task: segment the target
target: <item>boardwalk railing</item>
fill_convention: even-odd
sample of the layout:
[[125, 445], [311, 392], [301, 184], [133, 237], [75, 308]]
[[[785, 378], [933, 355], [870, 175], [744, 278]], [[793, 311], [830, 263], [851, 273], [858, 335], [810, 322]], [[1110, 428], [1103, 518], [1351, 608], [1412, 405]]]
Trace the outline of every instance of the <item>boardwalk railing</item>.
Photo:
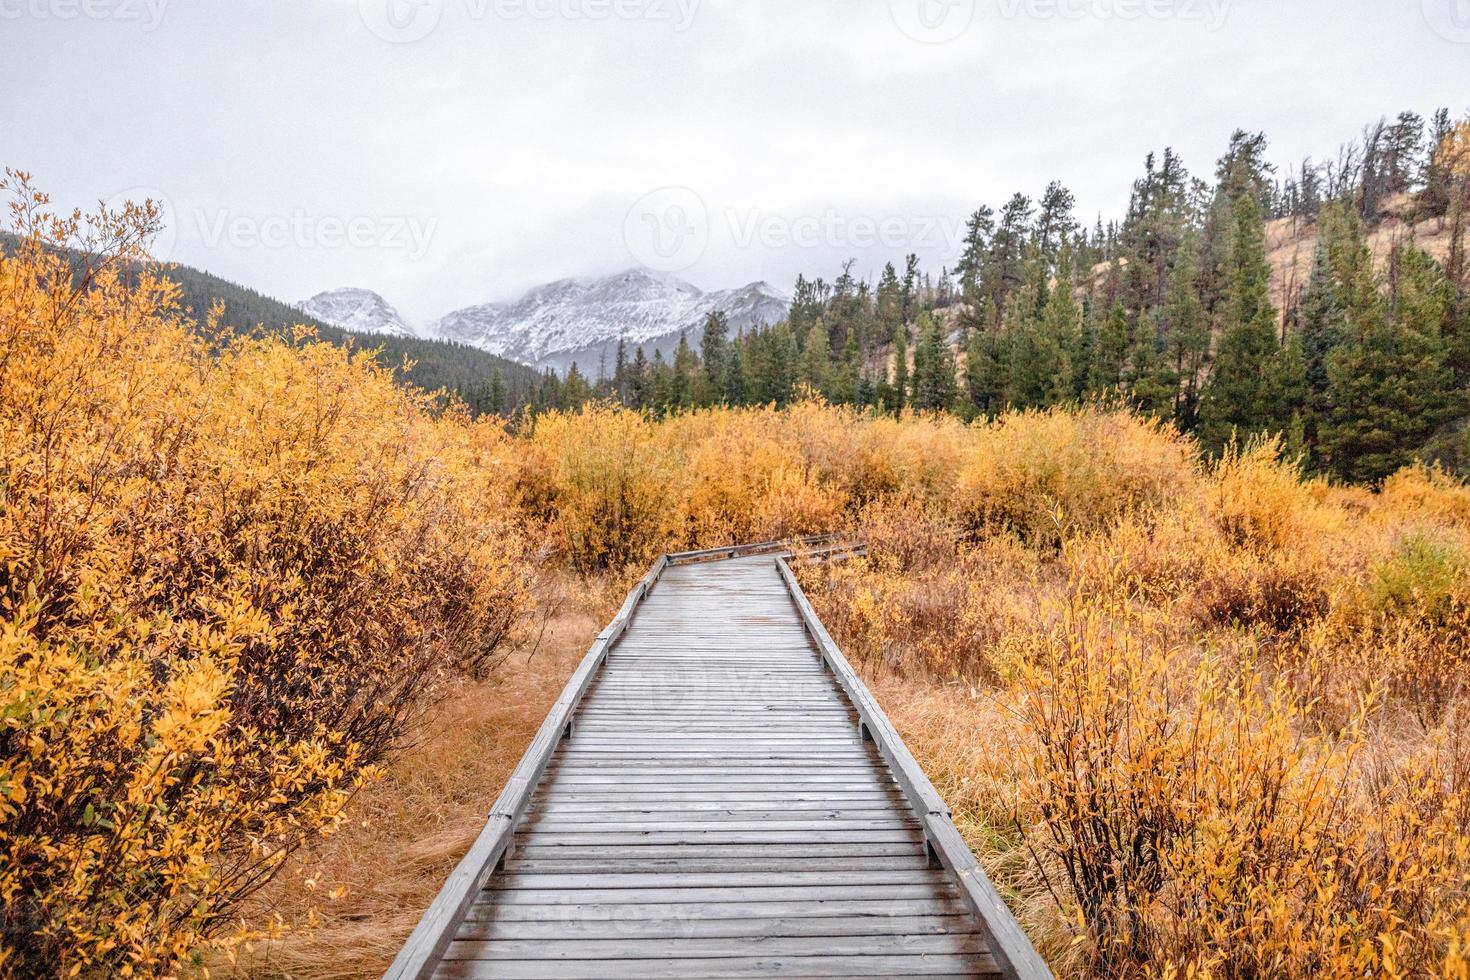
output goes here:
[[572, 735], [576, 711], [597, 679], [610, 651], [631, 625], [635, 612], [671, 566], [770, 554], [820, 656], [856, 712], [863, 739], [873, 742], [922, 828], [931, 861], [951, 873], [990, 946], [990, 954], [1004, 975], [1034, 980], [1052, 976], [952, 825], [948, 808], [902, 742], [901, 738], [833, 641], [800, 588], [788, 559], [794, 555], [838, 558], [854, 553], [854, 546], [830, 535], [791, 542], [769, 542], [671, 554], [660, 557], [629, 594], [613, 620], [601, 631], [560, 695], [493, 807], [482, 832], [446, 882], [385, 975], [394, 980], [415, 980], [432, 976], [465, 917], [491, 878], [513, 854], [517, 829], [559, 746]]
[[864, 737], [873, 741], [899, 783], [914, 812], [920, 816], [931, 858], [955, 876], [967, 903], [990, 940], [991, 954], [1010, 975], [1027, 980], [1042, 980], [1053, 975], [1038, 954], [953, 824], [951, 812], [918, 764], [870, 691], [857, 675], [813, 609], [785, 556], [777, 557], [777, 566], [798, 608], [804, 624], [827, 665], [859, 714]]

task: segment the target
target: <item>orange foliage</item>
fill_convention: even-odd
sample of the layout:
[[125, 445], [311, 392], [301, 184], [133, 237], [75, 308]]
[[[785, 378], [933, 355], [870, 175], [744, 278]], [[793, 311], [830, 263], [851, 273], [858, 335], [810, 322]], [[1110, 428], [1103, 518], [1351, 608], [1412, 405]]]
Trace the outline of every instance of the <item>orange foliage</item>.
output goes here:
[[[435, 419], [424, 396], [406, 394], [370, 357], [310, 341], [220, 336], [211, 349], [175, 309], [176, 287], [142, 266], [136, 246], [155, 217], [148, 206], [100, 216], [91, 224], [45, 214], [46, 199], [16, 173], [8, 183], [23, 244], [0, 262], [0, 776], [0, 895], [5, 907], [0, 969], [8, 973], [166, 974], [223, 934], [241, 899], [270, 877], [293, 847], [337, 826], [348, 798], [395, 745], [446, 669], [487, 670], [528, 607], [519, 517], [505, 504], [510, 442], [498, 430], [453, 414]], [[78, 244], [91, 253], [75, 269], [59, 247]]]

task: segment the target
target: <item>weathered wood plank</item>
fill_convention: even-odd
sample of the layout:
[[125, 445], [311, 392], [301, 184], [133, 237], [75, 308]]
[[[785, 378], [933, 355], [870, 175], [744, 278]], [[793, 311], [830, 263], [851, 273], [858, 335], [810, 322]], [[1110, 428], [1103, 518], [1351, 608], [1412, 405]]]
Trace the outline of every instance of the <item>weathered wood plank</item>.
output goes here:
[[501, 980], [581, 980], [585, 978], [628, 978], [632, 980], [699, 980], [716, 977], [782, 977], [786, 978], [943, 976], [970, 977], [998, 975], [996, 963], [988, 954], [946, 956], [916, 954], [912, 955], [810, 958], [792, 957], [761, 957], [669, 960], [575, 961], [452, 961], [444, 963], [436, 975], [451, 980], [494, 978]]
[[630, 905], [606, 903], [577, 903], [542, 905], [479, 900], [466, 913], [466, 921], [487, 922], [523, 921], [528, 922], [606, 922], [635, 925], [642, 922], [682, 923], [730, 920], [772, 920], [834, 917], [866, 919], [880, 921], [894, 917], [971, 915], [969, 908], [956, 892], [948, 896], [874, 900], [840, 899], [790, 901], [773, 900], [755, 901], [671, 902]]
[[826, 936], [756, 936], [699, 938], [665, 938], [479, 941], [462, 937], [453, 942], [445, 954], [445, 960], [595, 960], [741, 958], [754, 956], [827, 957], [881, 956], [899, 954], [964, 956], [988, 952], [983, 939], [972, 933], [925, 932], [913, 935], [894, 931], [886, 935]]
[[949, 915], [867, 915], [787, 917], [715, 918], [689, 915], [630, 920], [596, 916], [572, 918], [561, 916], [517, 920], [501, 918], [467, 920], [460, 929], [457, 939], [486, 942], [503, 940], [560, 939], [564, 940], [607, 939], [633, 940], [678, 938], [703, 939], [945, 935], [973, 934], [978, 926], [965, 908], [957, 905]]

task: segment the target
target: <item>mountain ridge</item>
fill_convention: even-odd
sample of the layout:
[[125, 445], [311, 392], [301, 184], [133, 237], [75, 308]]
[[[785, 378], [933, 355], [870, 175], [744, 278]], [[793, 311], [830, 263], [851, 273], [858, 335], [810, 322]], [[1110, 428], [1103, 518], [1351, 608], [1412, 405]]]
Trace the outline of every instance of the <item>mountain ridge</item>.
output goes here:
[[351, 332], [412, 338], [417, 338], [419, 334], [400, 312], [380, 294], [372, 290], [356, 287], [344, 287], [319, 293], [312, 297], [294, 304], [295, 308], [318, 320]]
[[619, 342], [670, 356], [686, 332], [699, 328], [710, 312], [725, 312], [732, 333], [785, 320], [790, 298], [764, 280], [733, 288], [707, 292], [676, 276], [632, 268], [611, 275], [567, 277], [533, 287], [514, 300], [487, 302], [451, 311], [416, 331], [383, 296], [366, 289], [348, 288], [321, 293], [297, 306], [324, 320], [365, 332], [395, 334], [405, 329], [415, 336], [462, 344], [533, 367], [565, 373], [574, 362], [588, 370], [597, 362], [611, 362]]

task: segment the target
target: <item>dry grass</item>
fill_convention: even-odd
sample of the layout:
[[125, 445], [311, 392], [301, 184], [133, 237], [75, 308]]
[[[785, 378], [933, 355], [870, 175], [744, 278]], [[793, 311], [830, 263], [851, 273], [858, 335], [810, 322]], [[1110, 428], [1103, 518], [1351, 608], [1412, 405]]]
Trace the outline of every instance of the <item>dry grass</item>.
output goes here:
[[[362, 792], [350, 807], [347, 826], [299, 859], [293, 868], [258, 897], [253, 912], [297, 924], [272, 943], [258, 944], [244, 955], [233, 976], [331, 979], [380, 976], [483, 826], [485, 815], [601, 625], [601, 611], [575, 610], [555, 616], [533, 657], [520, 650], [487, 682], [459, 682], [432, 712], [415, 744], [390, 764], [383, 779]], [[346, 888], [340, 899], [329, 898], [337, 888]], [[310, 926], [313, 906], [318, 922]]]

